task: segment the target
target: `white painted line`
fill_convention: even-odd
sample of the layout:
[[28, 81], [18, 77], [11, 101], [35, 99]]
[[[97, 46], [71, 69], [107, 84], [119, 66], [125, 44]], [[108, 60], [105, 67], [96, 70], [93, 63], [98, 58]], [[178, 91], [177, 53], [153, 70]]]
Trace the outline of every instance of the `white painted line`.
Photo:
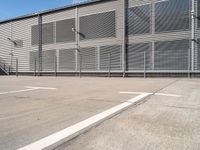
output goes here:
[[37, 90], [38, 89], [25, 89], [23, 90], [10, 91], [6, 92], [1, 92], [0, 95], [7, 94], [12, 94], [16, 93], [25, 92]]
[[155, 93], [155, 95], [162, 96], [166, 96], [177, 97], [181, 97], [181, 95], [171, 94], [159, 93]]
[[56, 90], [58, 88], [45, 87], [36, 87], [30, 86], [26, 86], [26, 88], [34, 89], [38, 89], [51, 90]]
[[41, 150], [49, 147], [64, 140], [65, 140], [65, 142], [82, 133], [89, 128], [90, 128], [101, 122], [106, 119], [109, 118], [133, 105], [140, 100], [141, 100], [148, 96], [150, 94], [144, 93], [131, 99], [126, 102], [120, 104], [110, 109], [96, 115], [78, 123], [67, 128], [51, 135], [33, 143], [22, 148], [18, 149], [19, 150]]
[[[164, 96], [175, 97], [181, 97], [181, 95], [171, 94], [159, 93], [155, 93], [154, 95], [160, 96]], [[142, 92], [118, 92], [121, 94], [142, 94]], [[145, 93], [148, 94], [152, 94], [154, 93]]]
[[20, 90], [12, 91], [4, 92], [0, 92], [0, 95], [9, 94], [19, 93], [24, 92], [32, 91], [37, 90], [56, 90], [56, 88], [42, 87], [36, 87], [26, 86], [28, 87], [24, 87], [28, 89]]

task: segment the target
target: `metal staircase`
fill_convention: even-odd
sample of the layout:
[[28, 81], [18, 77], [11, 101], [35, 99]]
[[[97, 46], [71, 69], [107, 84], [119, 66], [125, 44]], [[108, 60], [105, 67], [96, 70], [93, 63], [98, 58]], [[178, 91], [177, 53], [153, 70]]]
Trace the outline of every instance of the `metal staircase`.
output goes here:
[[6, 63], [1, 60], [0, 61], [0, 75], [9, 75], [10, 70], [9, 72], [10, 68], [9, 70], [10, 67], [7, 65], [6, 64]]

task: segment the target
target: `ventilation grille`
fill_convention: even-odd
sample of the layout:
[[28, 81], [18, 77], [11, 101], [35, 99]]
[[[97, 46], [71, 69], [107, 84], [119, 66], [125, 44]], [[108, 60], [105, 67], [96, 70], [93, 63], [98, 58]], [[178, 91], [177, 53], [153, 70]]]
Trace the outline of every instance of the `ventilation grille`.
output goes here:
[[171, 41], [155, 42], [155, 70], [188, 70], [189, 48], [189, 40], [177, 40], [175, 41]]
[[122, 59], [121, 50], [121, 46], [119, 45], [112, 45], [110, 46], [101, 46], [100, 49], [100, 70], [106, 70], [104, 71], [111, 70], [121, 70], [122, 66], [122, 64], [121, 57]]
[[[42, 24], [42, 44], [50, 44], [54, 43], [54, 28], [53, 23], [45, 23], [47, 24]], [[33, 27], [32, 25], [31, 33], [32, 41], [32, 45], [38, 45], [39, 39], [39, 32], [38, 25], [34, 25]]]
[[56, 50], [45, 50], [47, 51], [43, 51], [42, 60], [42, 70], [45, 71], [54, 71], [55, 69], [55, 61], [56, 57], [55, 59], [56, 54]]
[[39, 63], [38, 60], [38, 52], [34, 51], [31, 51], [29, 54], [29, 70], [31, 71], [38, 70]]
[[77, 54], [79, 54], [78, 57], [78, 63], [79, 65], [77, 66], [81, 67], [81, 70], [86, 71], [93, 71], [97, 70], [97, 51], [95, 47], [88, 47], [86, 48], [82, 48], [80, 49], [80, 53]]
[[89, 39], [103, 38], [114, 37], [116, 36], [115, 21], [115, 11], [110, 11], [112, 12], [108, 12], [91, 15], [82, 17], [80, 17], [80, 40]]
[[141, 34], [150, 33], [150, 13], [151, 15], [150, 9], [150, 5], [142, 5], [144, 6], [139, 6], [131, 8], [128, 9], [128, 33], [129, 35], [134, 34]]
[[75, 71], [76, 67], [76, 49], [66, 49], [62, 50], [59, 50], [59, 71]]
[[75, 28], [75, 19], [66, 19], [68, 20], [64, 20], [56, 22], [56, 42], [66, 42], [75, 41], [75, 34], [72, 30], [72, 28]]
[[189, 9], [189, 0], [166, 0], [168, 1], [158, 2], [155, 5], [155, 31], [158, 32], [172, 31], [181, 30], [188, 30], [189, 28]]
[[127, 56], [127, 70], [130, 71], [134, 71], [148, 69], [148, 70], [151, 69], [151, 44], [149, 43], [138, 43], [136, 44], [132, 44], [128, 45]]

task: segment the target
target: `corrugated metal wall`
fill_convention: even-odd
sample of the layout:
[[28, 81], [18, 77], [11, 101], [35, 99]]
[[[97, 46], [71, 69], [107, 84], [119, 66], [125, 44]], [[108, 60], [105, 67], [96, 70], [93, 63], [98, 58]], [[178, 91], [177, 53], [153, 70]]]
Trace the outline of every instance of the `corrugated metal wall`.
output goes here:
[[[42, 72], [54, 72], [55, 70], [59, 72], [90, 72], [123, 72], [124, 66], [127, 73], [134, 72], [142, 72], [146, 71], [155, 72], [184, 72], [191, 68], [191, 64], [194, 62], [194, 71], [200, 71], [200, 46], [197, 45], [200, 41], [200, 22], [199, 16], [195, 20], [195, 35], [196, 39], [194, 53], [194, 61], [191, 57], [191, 0], [128, 0], [127, 19], [127, 45], [125, 50], [123, 45], [124, 38], [123, 17], [123, 0], [115, 0], [94, 4], [88, 5], [43, 15], [42, 16]], [[0, 24], [0, 60], [4, 62], [15, 70], [15, 59], [17, 58], [19, 62], [19, 72], [33, 72], [39, 68], [39, 55], [38, 51], [39, 35], [38, 17], [32, 18]], [[200, 15], [200, 4], [199, 0], [195, 0], [195, 17]], [[13, 39], [16, 43], [14, 44], [6, 38]]]

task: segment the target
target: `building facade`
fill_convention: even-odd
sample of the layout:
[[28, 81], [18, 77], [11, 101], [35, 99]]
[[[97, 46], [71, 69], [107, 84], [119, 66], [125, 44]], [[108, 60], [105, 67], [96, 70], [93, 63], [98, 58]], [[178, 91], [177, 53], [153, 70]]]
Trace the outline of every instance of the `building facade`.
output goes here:
[[25, 73], [69, 73], [113, 73], [125, 75], [136, 73], [198, 73], [200, 69], [200, 0], [95, 0], [86, 3], [64, 7], [39, 13], [24, 16], [0, 22], [0, 62], [6, 66], [10, 66], [10, 71], [14, 72]]

